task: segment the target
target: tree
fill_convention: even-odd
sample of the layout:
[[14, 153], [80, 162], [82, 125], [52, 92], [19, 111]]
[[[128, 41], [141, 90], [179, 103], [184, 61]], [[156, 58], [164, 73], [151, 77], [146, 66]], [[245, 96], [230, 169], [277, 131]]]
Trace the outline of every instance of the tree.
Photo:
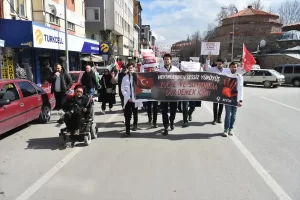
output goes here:
[[263, 4], [262, 4], [261, 0], [254, 0], [251, 2], [247, 4], [253, 6], [251, 7], [257, 10], [263, 10], [264, 8]]
[[282, 3], [279, 9], [280, 20], [284, 25], [296, 23], [300, 21], [300, 0], [286, 0], [286, 1]]
[[220, 12], [218, 14], [216, 20], [219, 26], [223, 25], [222, 24], [222, 20], [238, 12], [238, 11], [235, 5], [233, 4], [228, 5], [230, 6], [222, 7]]

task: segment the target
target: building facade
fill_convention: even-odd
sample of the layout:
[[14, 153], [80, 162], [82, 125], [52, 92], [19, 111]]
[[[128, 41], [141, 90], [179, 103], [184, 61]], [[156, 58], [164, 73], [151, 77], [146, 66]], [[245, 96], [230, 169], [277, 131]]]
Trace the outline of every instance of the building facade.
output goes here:
[[138, 48], [135, 56], [138, 57], [139, 57], [139, 56], [141, 52], [141, 35], [142, 19], [142, 7], [140, 2], [136, 0], [134, 0], [134, 27], [138, 34], [138, 45], [137, 43]]
[[150, 25], [142, 25], [141, 28], [141, 44], [142, 44], [141, 48], [144, 49], [149, 49], [151, 45], [152, 32], [151, 29]]
[[134, 38], [133, 15], [133, 6], [134, 8], [133, 0], [86, 0], [86, 11], [87, 15], [86, 22], [86, 31], [87, 37], [99, 40], [99, 41], [108, 42], [111, 44], [111, 54], [115, 56], [125, 60], [129, 57], [133, 56]]
[[[256, 10], [249, 6], [248, 8], [241, 11], [227, 18], [222, 21], [222, 26], [218, 27], [215, 32], [214, 36], [209, 39], [210, 42], [221, 42], [220, 49], [220, 57], [227, 60], [231, 60], [232, 44], [234, 49], [233, 56], [235, 58], [242, 55], [243, 47], [244, 43], [249, 51], [256, 51], [259, 44], [261, 40], [270, 40], [270, 38], [276, 38], [276, 33], [281, 32], [281, 27], [282, 25], [279, 20], [279, 16], [266, 12], [260, 10]], [[234, 33], [234, 39], [232, 38]]]
[[[5, 19], [0, 19], [0, 38], [5, 40], [5, 47], [1, 49], [3, 56], [7, 62], [1, 66], [1, 78], [5, 79], [10, 78], [20, 78], [16, 72], [21, 70], [26, 71], [26, 78], [41, 85], [50, 75], [55, 68], [55, 64], [59, 63], [66, 69], [66, 57], [65, 59], [66, 40], [64, 30], [64, 0], [56, 0], [34, 1], [24, 0], [20, 1], [16, 0], [11, 0], [9, 5], [8, 1], [3, 1], [3, 15]], [[84, 5], [81, 1], [68, 0], [67, 10], [68, 30], [67, 34], [69, 55], [69, 70], [79, 70], [81, 65], [80, 56], [83, 54], [99, 54], [99, 42], [85, 38]]]

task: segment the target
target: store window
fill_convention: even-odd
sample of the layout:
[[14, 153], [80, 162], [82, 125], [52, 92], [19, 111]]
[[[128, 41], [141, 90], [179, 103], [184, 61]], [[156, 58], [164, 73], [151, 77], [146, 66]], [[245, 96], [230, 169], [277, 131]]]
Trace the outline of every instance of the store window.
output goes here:
[[35, 81], [34, 74], [32, 58], [32, 53], [31, 49], [14, 49], [14, 55], [13, 57], [14, 61], [13, 61], [15, 68], [15, 72], [16, 78], [29, 80], [33, 82]]
[[50, 78], [55, 68], [54, 68], [55, 63], [53, 63], [53, 61], [52, 50], [46, 50], [42, 49], [44, 50], [40, 50], [38, 54], [38, 58], [40, 69], [40, 80], [42, 84], [46, 81], [48, 81]]

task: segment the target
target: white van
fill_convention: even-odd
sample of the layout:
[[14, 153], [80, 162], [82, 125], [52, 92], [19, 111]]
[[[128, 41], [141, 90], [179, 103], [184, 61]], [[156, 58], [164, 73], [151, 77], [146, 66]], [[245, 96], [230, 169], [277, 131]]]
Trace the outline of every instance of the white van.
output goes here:
[[285, 76], [280, 73], [274, 70], [268, 69], [252, 69], [251, 71], [246, 73], [243, 75], [244, 79], [244, 85], [251, 84], [264, 85], [265, 88], [277, 87], [285, 82]]

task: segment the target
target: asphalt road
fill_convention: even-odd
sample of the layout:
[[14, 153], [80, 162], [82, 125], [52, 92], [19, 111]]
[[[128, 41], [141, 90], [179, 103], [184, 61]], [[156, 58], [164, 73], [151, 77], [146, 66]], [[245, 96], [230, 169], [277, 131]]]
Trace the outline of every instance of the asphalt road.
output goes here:
[[[114, 111], [102, 116], [99, 112], [100, 106], [97, 102], [96, 122], [100, 128], [98, 137], [89, 147], [80, 146], [64, 149], [58, 145], [58, 135], [59, 129], [54, 122], [46, 125], [32, 124], [5, 135], [0, 142], [0, 199], [7, 200], [80, 200], [84, 199], [95, 200], [178, 200], [187, 199], [204, 200], [208, 199], [221, 200], [242, 200], [246, 199], [261, 200], [291, 199], [296, 200], [300, 199], [300, 131], [299, 127], [300, 105], [300, 89], [287, 87], [274, 89], [267, 89], [256, 87], [246, 87], [245, 92], [244, 106], [238, 110], [235, 132], [235, 136], [227, 138], [221, 137], [223, 125], [211, 126], [212, 114], [212, 103], [206, 103], [195, 111], [192, 122], [188, 128], [181, 128], [182, 113], [178, 113], [176, 119], [176, 128], [166, 137], [161, 135], [161, 128], [155, 129], [149, 129], [145, 112], [139, 115], [139, 130], [134, 133], [131, 138], [120, 138], [124, 128], [123, 119], [119, 105], [115, 106]], [[55, 122], [58, 116], [52, 116]]]

